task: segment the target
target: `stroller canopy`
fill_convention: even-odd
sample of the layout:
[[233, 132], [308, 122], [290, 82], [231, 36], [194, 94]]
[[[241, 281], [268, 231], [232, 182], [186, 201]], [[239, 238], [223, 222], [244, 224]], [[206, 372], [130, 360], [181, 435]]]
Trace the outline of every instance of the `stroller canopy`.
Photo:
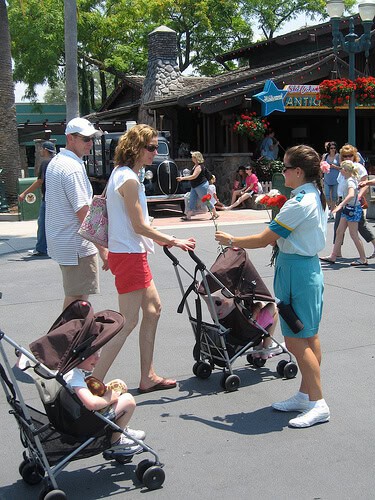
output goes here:
[[[230, 290], [232, 294], [242, 299], [252, 298], [269, 302], [274, 302], [275, 300], [252, 263], [249, 258], [246, 250], [239, 248], [233, 248], [227, 247], [217, 258], [210, 270], [210, 271], [224, 286]], [[223, 288], [209, 275], [207, 275], [207, 280], [210, 291], [212, 293]], [[202, 294], [206, 294], [202, 282], [197, 292]]]
[[47, 334], [30, 344], [30, 348], [36, 359], [52, 370], [56, 370], [63, 375], [74, 368], [82, 361], [97, 351], [116, 335], [122, 328], [124, 324], [124, 318], [120, 313], [110, 310], [105, 310], [94, 314], [93, 308], [89, 302], [77, 300], [68, 306], [56, 320]]

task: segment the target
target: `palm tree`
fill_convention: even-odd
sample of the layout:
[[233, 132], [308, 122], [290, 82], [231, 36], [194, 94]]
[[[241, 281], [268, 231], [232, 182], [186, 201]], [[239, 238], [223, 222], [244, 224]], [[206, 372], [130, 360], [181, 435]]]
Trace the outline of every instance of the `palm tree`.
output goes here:
[[17, 198], [17, 180], [20, 175], [21, 168], [18, 139], [14, 87], [12, 75], [11, 45], [6, 2], [6, 0], [0, 0], [0, 111], [0, 171], [0, 180], [5, 181], [5, 190], [7, 202], [11, 204], [15, 202]]
[[66, 70], [65, 74], [66, 86], [66, 116], [67, 122], [79, 115], [78, 75], [77, 62], [77, 4], [76, 0], [65, 0], [64, 5], [64, 20], [65, 42], [65, 58]]

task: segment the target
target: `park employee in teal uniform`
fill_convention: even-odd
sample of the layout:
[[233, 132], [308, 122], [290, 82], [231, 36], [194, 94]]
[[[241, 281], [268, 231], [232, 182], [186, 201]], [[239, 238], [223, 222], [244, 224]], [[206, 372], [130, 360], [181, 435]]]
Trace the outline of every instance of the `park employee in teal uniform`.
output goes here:
[[295, 334], [282, 318], [281, 327], [288, 350], [295, 355], [302, 377], [299, 391], [289, 399], [272, 404], [273, 408], [280, 411], [298, 411], [303, 412], [288, 422], [291, 427], [309, 427], [315, 424], [329, 421], [330, 415], [328, 406], [323, 398], [320, 373], [321, 353], [320, 341], [318, 333], [322, 312], [324, 284], [318, 254], [325, 246], [328, 210], [321, 182], [320, 157], [314, 149], [304, 144], [287, 149], [284, 158], [284, 166], [285, 186], [292, 188], [292, 198], [285, 203], [277, 216], [262, 233], [243, 237], [236, 237], [220, 231], [216, 232], [215, 239], [221, 244], [251, 249], [264, 247], [277, 244], [279, 250], [276, 259], [274, 282], [275, 296], [285, 304], [290, 304], [303, 325], [303, 329]]

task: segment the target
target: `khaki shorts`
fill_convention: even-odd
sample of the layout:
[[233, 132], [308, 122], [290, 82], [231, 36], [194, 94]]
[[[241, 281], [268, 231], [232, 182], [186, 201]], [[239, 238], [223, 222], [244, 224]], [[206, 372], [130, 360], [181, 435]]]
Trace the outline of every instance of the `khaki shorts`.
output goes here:
[[86, 257], [78, 258], [78, 265], [60, 265], [63, 279], [63, 285], [65, 296], [70, 297], [85, 295], [95, 294], [99, 293], [99, 273], [98, 258], [97, 254]]

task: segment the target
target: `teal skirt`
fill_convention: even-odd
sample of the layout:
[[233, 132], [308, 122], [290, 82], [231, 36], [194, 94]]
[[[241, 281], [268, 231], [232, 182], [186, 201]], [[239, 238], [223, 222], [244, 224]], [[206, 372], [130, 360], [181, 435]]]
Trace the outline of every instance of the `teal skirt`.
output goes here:
[[295, 335], [282, 318], [280, 316], [280, 323], [283, 336], [298, 338], [308, 338], [313, 336], [318, 333], [320, 323], [322, 314], [323, 302], [323, 293], [324, 289], [323, 276], [318, 256], [308, 257], [298, 255], [279, 252], [276, 261], [274, 281], [274, 290], [276, 298], [282, 301], [286, 304], [291, 304], [296, 314], [302, 322], [304, 326], [303, 330]]

